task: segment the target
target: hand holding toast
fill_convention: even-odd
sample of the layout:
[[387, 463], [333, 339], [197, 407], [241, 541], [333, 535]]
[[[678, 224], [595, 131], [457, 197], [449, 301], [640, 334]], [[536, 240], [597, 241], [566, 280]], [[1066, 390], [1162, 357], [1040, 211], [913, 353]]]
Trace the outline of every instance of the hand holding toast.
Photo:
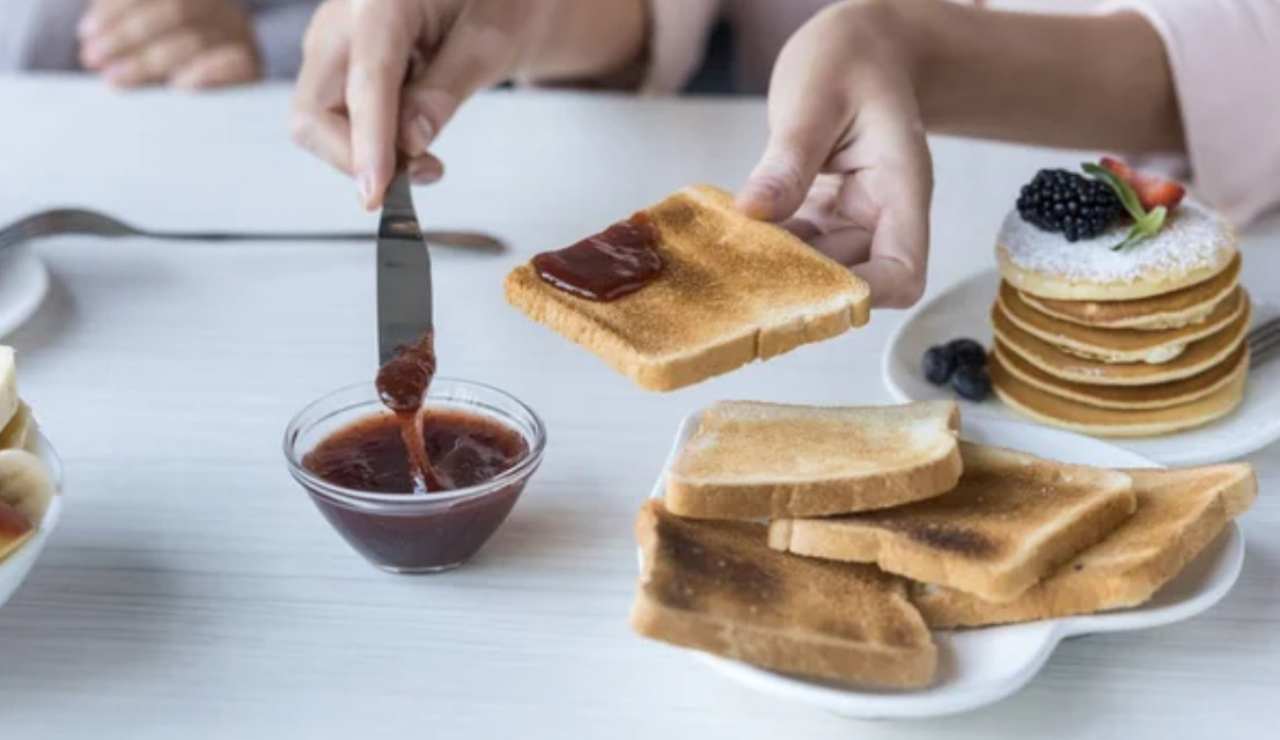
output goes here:
[[854, 2], [836, 5], [817, 15], [787, 42], [773, 71], [769, 99], [770, 137], [763, 156], [740, 193], [737, 205], [752, 217], [783, 223], [799, 236], [854, 271], [871, 285], [873, 302], [876, 306], [905, 307], [915, 303], [924, 291], [929, 235], [929, 212], [933, 181], [931, 160], [911, 75], [911, 60], [896, 33], [891, 10], [886, 4]]

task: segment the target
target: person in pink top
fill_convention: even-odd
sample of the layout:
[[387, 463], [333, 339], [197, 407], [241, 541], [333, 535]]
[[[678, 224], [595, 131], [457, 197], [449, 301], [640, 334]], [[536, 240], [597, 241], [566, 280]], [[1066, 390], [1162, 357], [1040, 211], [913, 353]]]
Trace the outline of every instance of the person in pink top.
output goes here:
[[508, 0], [326, 0], [308, 32], [293, 119], [294, 140], [356, 178], [363, 205], [378, 207], [400, 148], [419, 182], [437, 179], [443, 167], [429, 152], [433, 141], [468, 95], [497, 82], [572, 83], [660, 93], [680, 91], [699, 65], [712, 24], [726, 19], [737, 33], [737, 85], [747, 90], [767, 88], [770, 135], [759, 163], [739, 192], [738, 206], [754, 217], [783, 223], [869, 281], [877, 306], [907, 307], [923, 294], [933, 173], [925, 131], [1075, 148], [1176, 155], [1184, 161], [1200, 195], [1241, 225], [1280, 204], [1280, 96], [1273, 76], [1280, 67], [1280, 3], [1275, 0], [1120, 0], [1089, 14], [1054, 15], [1002, 12], [939, 0], [554, 0]]

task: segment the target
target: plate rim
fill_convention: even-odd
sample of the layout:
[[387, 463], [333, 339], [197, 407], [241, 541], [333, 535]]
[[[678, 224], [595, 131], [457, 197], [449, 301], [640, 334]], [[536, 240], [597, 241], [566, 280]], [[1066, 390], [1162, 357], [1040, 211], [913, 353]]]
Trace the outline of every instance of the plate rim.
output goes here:
[[[64, 505], [64, 467], [60, 457], [42, 430], [36, 429], [36, 454], [48, 466], [54, 480], [56, 493], [47, 510], [35, 535], [17, 551], [0, 563], [0, 607], [4, 606], [25, 581], [38, 558], [42, 555], [51, 534], [57, 527], [62, 517]], [[3, 585], [11, 580], [11, 588]]]
[[24, 300], [10, 307], [11, 313], [11, 320], [0, 325], [0, 337], [7, 337], [25, 325], [35, 314], [48, 296], [51, 283], [51, 277], [47, 266], [42, 258], [27, 244], [20, 244], [10, 248], [9, 254], [0, 256], [0, 260], [26, 263], [32, 271], [36, 281], [36, 286]]
[[[1122, 610], [974, 629], [989, 630], [1042, 628], [1043, 634], [1032, 658], [1010, 678], [958, 693], [931, 695], [914, 692], [866, 692], [807, 681], [690, 648], [668, 646], [689, 653], [719, 674], [750, 689], [800, 703], [812, 705], [843, 716], [865, 719], [902, 719], [936, 717], [968, 712], [1002, 700], [1020, 691], [1039, 674], [1062, 641], [1068, 637], [1147, 629], [1183, 621], [1210, 609], [1229, 593], [1239, 579], [1245, 555], [1245, 539], [1242, 528], [1233, 519], [1214, 542], [1222, 541], [1225, 575], [1189, 600], [1140, 612]], [[1016, 419], [964, 412], [960, 436], [964, 439], [966, 424], [1029, 427], [1043, 433], [1110, 447], [1135, 461], [1125, 467], [1167, 467], [1141, 454], [1105, 440]], [[663, 498], [667, 473], [705, 409], [698, 409], [682, 417], [669, 452], [648, 498]], [[638, 562], [642, 565], [642, 554], [637, 547]]]
[[[1130, 447], [1126, 442], [1147, 442], [1175, 438], [1180, 434], [1190, 433], [1206, 427], [1176, 432], [1163, 437], [1117, 438], [1091, 437], [1019, 417], [996, 399], [991, 400], [992, 407], [1002, 409], [985, 414], [988, 418], [999, 419], [1007, 418], [1098, 440], [1152, 459], [1156, 459], [1160, 464], [1190, 466], [1213, 464], [1238, 459], [1264, 448], [1280, 440], [1280, 421], [1268, 432], [1256, 435], [1235, 435], [1201, 451], [1191, 450], [1168, 456], [1158, 455], [1150, 450], [1140, 450]], [[961, 278], [911, 309], [891, 332], [880, 362], [881, 380], [888, 394], [897, 402], [906, 403], [925, 400], [911, 396], [896, 378], [893, 367], [898, 348], [921, 314], [958, 291], [980, 281], [1001, 279], [996, 268], [984, 268]], [[982, 414], [982, 405], [959, 401], [969, 417]], [[1231, 415], [1210, 424], [1231, 425]], [[1246, 386], [1246, 401], [1249, 390]]]

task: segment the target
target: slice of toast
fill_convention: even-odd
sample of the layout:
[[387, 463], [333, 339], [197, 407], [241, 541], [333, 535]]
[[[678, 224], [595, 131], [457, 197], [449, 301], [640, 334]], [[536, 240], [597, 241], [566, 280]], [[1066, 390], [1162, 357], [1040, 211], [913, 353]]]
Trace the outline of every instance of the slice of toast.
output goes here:
[[881, 569], [927, 583], [943, 585], [996, 602], [1009, 602], [1085, 548], [1095, 544], [1134, 513], [1137, 504], [1130, 476], [1121, 472], [1048, 461], [1024, 453], [961, 442], [964, 472], [956, 489], [935, 498], [890, 509], [829, 519], [783, 519], [770, 524], [769, 546], [807, 556], [877, 564]]
[[516, 268], [506, 279], [507, 300], [530, 317], [583, 346], [647, 390], [672, 390], [721, 374], [758, 359], [768, 359], [801, 345], [833, 337], [869, 321], [870, 288], [844, 267], [816, 251], [781, 227], [749, 219], [737, 211], [729, 194], [711, 186], [693, 186], [680, 191], [645, 211], [660, 235], [658, 249], [666, 265], [656, 279], [638, 291], [610, 302], [597, 302], [576, 296], [545, 283], [529, 263]]
[[640, 635], [787, 673], [850, 684], [888, 688], [910, 688], [928, 686], [936, 671], [937, 655], [930, 633], [907, 597], [905, 582], [869, 566], [798, 558], [770, 550], [765, 543], [765, 525], [745, 522], [711, 522], [678, 518], [665, 511], [660, 501], [649, 501], [637, 517], [636, 530], [643, 555], [642, 572], [630, 622]]
[[955, 402], [926, 402], [895, 406], [863, 407], [812, 407], [741, 401], [720, 402], [703, 411], [697, 428], [679, 453], [666, 478], [666, 506], [679, 516], [714, 519], [742, 519], [820, 516], [883, 508], [939, 495], [953, 488], [962, 473], [958, 444], [959, 412]]
[[977, 626], [1060, 617], [1142, 605], [1222, 532], [1228, 522], [1248, 508], [1256, 496], [1258, 483], [1251, 467], [1241, 463], [1180, 470], [1130, 470], [1138, 499], [1138, 512], [1103, 541], [1091, 547], [1011, 603], [994, 604], [954, 590], [921, 584], [913, 585], [913, 597], [929, 623], [937, 627]]

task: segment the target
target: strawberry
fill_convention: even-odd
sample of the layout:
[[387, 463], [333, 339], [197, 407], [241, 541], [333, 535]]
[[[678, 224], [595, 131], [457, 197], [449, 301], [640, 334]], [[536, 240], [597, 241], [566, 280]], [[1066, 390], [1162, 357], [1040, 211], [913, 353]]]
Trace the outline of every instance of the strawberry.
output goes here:
[[1149, 211], [1159, 206], [1165, 206], [1167, 210], [1172, 211], [1179, 205], [1185, 195], [1185, 188], [1177, 182], [1146, 174], [1136, 171], [1123, 162], [1112, 157], [1102, 157], [1101, 166], [1129, 184], [1137, 194], [1144, 210]]

